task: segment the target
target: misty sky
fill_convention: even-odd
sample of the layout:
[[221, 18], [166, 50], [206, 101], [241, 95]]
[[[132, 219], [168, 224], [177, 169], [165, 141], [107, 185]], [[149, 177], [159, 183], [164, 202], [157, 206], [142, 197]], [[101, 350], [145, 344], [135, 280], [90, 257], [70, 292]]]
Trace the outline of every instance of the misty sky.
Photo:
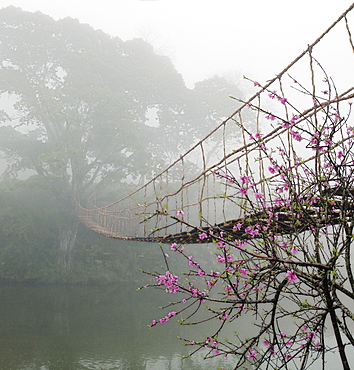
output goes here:
[[13, 5], [32, 11], [38, 10], [57, 19], [70, 16], [112, 35], [118, 36], [124, 40], [141, 36], [154, 45], [157, 52], [170, 56], [179, 72], [182, 73], [188, 86], [192, 86], [194, 82], [218, 74], [225, 75], [229, 77], [235, 74], [239, 76], [245, 75], [258, 80], [266, 80], [271, 78], [298, 55], [311, 43], [351, 5], [353, 0], [300, 0], [294, 1], [272, 0], [160, 0], [6, 0], [0, 0], [1, 6]]

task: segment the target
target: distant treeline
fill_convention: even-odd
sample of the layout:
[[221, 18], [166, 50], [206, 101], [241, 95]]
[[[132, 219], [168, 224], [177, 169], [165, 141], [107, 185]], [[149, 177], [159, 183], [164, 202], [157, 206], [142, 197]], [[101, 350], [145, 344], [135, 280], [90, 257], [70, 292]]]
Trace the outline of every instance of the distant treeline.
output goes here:
[[71, 216], [67, 213], [58, 200], [46, 193], [37, 182], [32, 179], [26, 181], [14, 180], [9, 182], [4, 180], [0, 185], [0, 280], [15, 282], [83, 283], [90, 283], [103, 284], [121, 281], [144, 281], [148, 278], [139, 272], [139, 268], [154, 270], [161, 261], [161, 252], [159, 246], [155, 244], [135, 243], [109, 239], [96, 234], [82, 225], [79, 226], [74, 253], [73, 263], [70, 269], [65, 268], [57, 263], [59, 256], [58, 235], [61, 225], [67, 222]]
[[[145, 183], [202, 138], [241, 104], [228, 96], [241, 97], [241, 91], [234, 83], [217, 76], [196, 83], [193, 89], [188, 88], [168, 57], [156, 54], [152, 46], [141, 39], [123, 41], [70, 18], [57, 21], [39, 12], [33, 13], [11, 6], [0, 10], [0, 28], [1, 54], [4, 61], [0, 67], [0, 155], [6, 161], [2, 176], [0, 199], [0, 279], [20, 281], [75, 282], [108, 282], [139, 279], [136, 273], [138, 266], [153, 271], [157, 261], [161, 261], [161, 252], [159, 246], [105, 239], [94, 234], [79, 223], [74, 211], [73, 200], [78, 199], [84, 204], [93, 197], [101, 204], [115, 200], [127, 191], [129, 187]], [[224, 137], [213, 137], [206, 149], [206, 157], [214, 156]], [[198, 164], [192, 162], [183, 164], [192, 173], [198, 170]], [[236, 129], [229, 137], [234, 146], [240, 135]]]

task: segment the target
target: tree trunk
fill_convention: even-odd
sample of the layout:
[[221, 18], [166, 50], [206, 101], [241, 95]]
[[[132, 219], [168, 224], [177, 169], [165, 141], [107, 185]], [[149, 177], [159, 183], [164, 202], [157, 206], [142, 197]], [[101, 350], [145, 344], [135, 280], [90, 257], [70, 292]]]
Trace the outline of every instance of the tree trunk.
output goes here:
[[62, 266], [68, 270], [72, 270], [73, 260], [73, 253], [79, 225], [78, 221], [73, 221], [73, 222], [62, 225], [59, 231], [59, 246], [58, 265]]

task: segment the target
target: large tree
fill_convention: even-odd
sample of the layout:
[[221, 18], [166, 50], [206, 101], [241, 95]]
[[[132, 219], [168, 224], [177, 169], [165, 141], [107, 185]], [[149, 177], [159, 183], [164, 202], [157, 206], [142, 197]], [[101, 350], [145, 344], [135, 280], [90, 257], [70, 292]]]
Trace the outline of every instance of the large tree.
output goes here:
[[[83, 202], [95, 190], [130, 179], [144, 181], [179, 154], [216, 124], [216, 117], [206, 109], [198, 110], [203, 100], [210, 100], [210, 92], [207, 88], [203, 97], [200, 84], [195, 90], [187, 89], [181, 76], [167, 57], [156, 55], [151, 45], [139, 39], [124, 42], [70, 18], [57, 21], [38, 12], [32, 13], [13, 7], [0, 10], [0, 101], [1, 107], [0, 148], [6, 155], [9, 164], [5, 174], [15, 176], [21, 171], [29, 170], [42, 177], [50, 190], [68, 209], [67, 223], [60, 224], [59, 237], [60, 254], [59, 261], [62, 265], [69, 266], [77, 232], [77, 223], [72, 202], [80, 197]], [[233, 94], [232, 85], [218, 79], [215, 93]], [[201, 120], [212, 117], [208, 126]], [[230, 91], [224, 91], [226, 85]]]
[[[4, 111], [5, 123], [1, 129], [1, 147], [11, 161], [7, 173], [15, 174], [20, 170], [29, 169], [46, 178], [51, 188], [72, 211], [72, 200], [79, 196], [85, 198], [94, 188], [98, 188], [109, 181], [116, 181], [126, 177], [129, 172], [151, 167], [151, 155], [146, 151], [149, 126], [145, 125], [145, 115], [151, 105], [164, 101], [185, 88], [183, 80], [167, 58], [156, 56], [149, 45], [140, 41], [122, 42], [75, 20], [67, 18], [57, 22], [41, 13], [28, 13], [12, 7], [0, 11], [1, 41], [0, 47], [1, 61], [0, 77], [2, 98], [10, 102], [10, 109]], [[77, 224], [70, 220], [66, 225], [62, 225], [59, 233], [62, 264], [70, 265], [70, 255], [76, 238]], [[139, 158], [140, 169], [130, 165], [134, 156]], [[159, 80], [166, 81], [165, 86], [158, 84]], [[145, 155], [139, 155], [143, 150]]]

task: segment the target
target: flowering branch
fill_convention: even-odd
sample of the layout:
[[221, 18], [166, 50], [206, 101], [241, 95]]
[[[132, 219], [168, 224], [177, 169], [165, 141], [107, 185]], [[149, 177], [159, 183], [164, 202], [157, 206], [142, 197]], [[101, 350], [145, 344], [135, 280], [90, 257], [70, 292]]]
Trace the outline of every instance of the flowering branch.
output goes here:
[[[349, 328], [353, 324], [354, 278], [351, 259], [354, 223], [354, 127], [350, 125], [351, 102], [347, 102], [348, 94], [331, 96], [335, 90], [326, 76], [324, 81], [327, 86], [318, 97], [295, 81], [296, 89], [313, 98], [314, 106], [300, 114], [282, 93], [264, 89], [264, 94], [285, 108], [287, 118], [251, 105], [267, 120], [277, 124], [286, 135], [279, 138], [277, 148], [269, 146], [275, 134], [249, 133], [249, 138], [254, 144], [250, 150], [257, 150], [263, 167], [269, 172], [258, 179], [249, 162], [240, 162], [238, 167], [245, 172], [237, 173], [221, 166], [211, 171], [234, 192], [229, 196], [231, 204], [244, 210], [245, 217], [214, 225], [196, 227], [186, 221], [182, 208], [175, 216], [164, 210], [166, 216], [189, 227], [190, 232], [166, 236], [166, 241], [175, 240], [169, 248], [186, 260], [189, 270], [183, 274], [188, 280], [183, 281], [168, 269], [162, 274], [151, 274], [156, 278], [153, 286], [164, 287], [167, 293], [177, 295], [173, 310], [161, 319], [152, 321], [151, 326], [165, 323], [174, 317], [180, 317], [181, 325], [193, 325], [207, 321], [219, 322], [218, 329], [199, 341], [184, 341], [195, 348], [194, 353], [202, 349], [208, 349], [206, 358], [221, 356], [231, 361], [235, 369], [258, 368], [265, 364], [265, 368], [291, 368], [308, 369], [317, 361], [325, 363], [327, 353], [337, 348], [343, 369], [350, 369], [346, 353], [347, 345], [354, 346], [354, 339]], [[182, 241], [190, 243], [213, 243], [215, 247], [214, 268], [210, 270], [184, 251]], [[239, 322], [248, 323], [246, 331], [222, 341], [225, 330]], [[331, 327], [335, 335], [335, 345], [325, 337], [326, 327]], [[207, 316], [199, 319], [200, 307], [207, 307]], [[287, 110], [293, 108], [295, 114], [289, 119]], [[305, 160], [300, 156], [303, 152], [311, 153]]]

